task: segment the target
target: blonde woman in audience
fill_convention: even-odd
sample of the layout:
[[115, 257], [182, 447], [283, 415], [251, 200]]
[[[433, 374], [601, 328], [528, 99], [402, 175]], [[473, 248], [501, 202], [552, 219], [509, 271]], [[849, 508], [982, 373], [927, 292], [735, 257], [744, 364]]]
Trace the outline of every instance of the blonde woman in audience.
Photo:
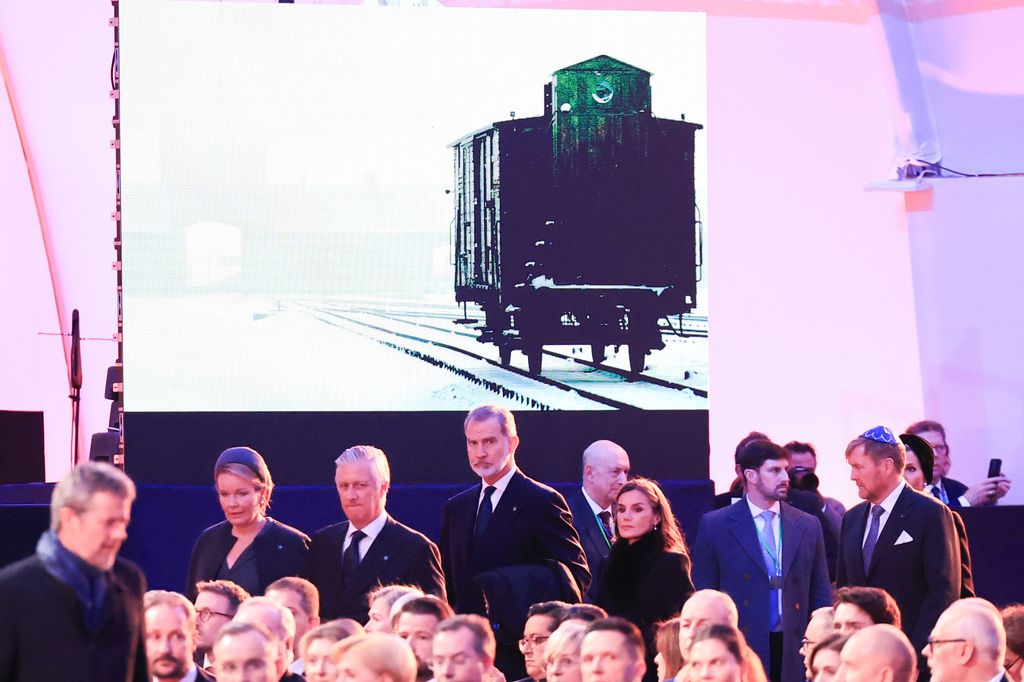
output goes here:
[[353, 636], [339, 642], [332, 648], [331, 657], [337, 668], [337, 682], [363, 682], [370, 679], [380, 682], [415, 682], [417, 667], [413, 652], [407, 643], [396, 635], [376, 632]]
[[403, 597], [409, 599], [424, 596], [423, 592], [417, 587], [409, 585], [388, 585], [379, 587], [369, 593], [368, 597], [369, 611], [368, 622], [364, 625], [366, 632], [393, 633], [391, 617], [397, 602]]
[[335, 682], [337, 674], [337, 669], [330, 655], [334, 644], [352, 636], [366, 633], [361, 625], [352, 619], [340, 619], [319, 626], [306, 632], [300, 641], [299, 648], [300, 656], [304, 663], [304, 676], [307, 682]]
[[549, 637], [544, 648], [545, 670], [547, 682], [581, 682], [580, 653], [581, 644], [587, 627], [584, 623], [572, 621], [561, 624]]
[[713, 624], [702, 626], [695, 631], [687, 654], [686, 679], [690, 682], [767, 682], [763, 667], [758, 657], [747, 645], [743, 636], [738, 630], [730, 626]]

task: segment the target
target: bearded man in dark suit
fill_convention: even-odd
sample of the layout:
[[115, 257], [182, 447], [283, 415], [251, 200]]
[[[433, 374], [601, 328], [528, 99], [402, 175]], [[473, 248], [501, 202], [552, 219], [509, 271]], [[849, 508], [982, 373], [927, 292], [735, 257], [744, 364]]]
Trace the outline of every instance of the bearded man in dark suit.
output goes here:
[[906, 458], [904, 445], [887, 427], [879, 426], [868, 431], [847, 445], [846, 458], [851, 467], [851, 476], [864, 502], [849, 510], [842, 521], [840, 558], [837, 570], [837, 587], [866, 586], [881, 588], [888, 592], [902, 608], [902, 628], [918, 652], [925, 647], [930, 633], [942, 612], [960, 596], [961, 572], [959, 546], [953, 520], [949, 509], [933, 497], [919, 493], [906, 484], [902, 476]]
[[[497, 664], [510, 680], [525, 675], [523, 660], [516, 647], [530, 604], [556, 599], [575, 602], [587, 591], [591, 575], [569, 510], [561, 493], [524, 475], [515, 465], [515, 453], [520, 443], [513, 414], [504, 408], [488, 404], [471, 410], [463, 423], [470, 466], [482, 482], [448, 500], [444, 508], [440, 546], [451, 604], [458, 613], [474, 613], [488, 616], [498, 639]], [[485, 603], [484, 585], [494, 589], [491, 601]]]
[[123, 472], [107, 464], [89, 462], [75, 468], [55, 486], [51, 501], [51, 529], [41, 536], [35, 555], [0, 570], [0, 680], [7, 682], [120, 682], [124, 681], [145, 682], [148, 678], [143, 632], [143, 597], [146, 582], [138, 566], [116, 556], [126, 536], [136, 486]]
[[385, 510], [386, 498], [390, 483], [390, 469], [385, 453], [376, 447], [361, 445], [348, 448], [337, 458], [335, 480], [342, 508], [348, 520], [322, 529], [313, 536], [304, 574], [320, 591], [320, 617], [324, 621], [348, 617], [364, 624], [368, 618], [368, 592], [377, 586], [393, 584], [412, 584], [431, 594], [446, 598], [445, 582], [437, 546], [422, 534], [392, 519]]

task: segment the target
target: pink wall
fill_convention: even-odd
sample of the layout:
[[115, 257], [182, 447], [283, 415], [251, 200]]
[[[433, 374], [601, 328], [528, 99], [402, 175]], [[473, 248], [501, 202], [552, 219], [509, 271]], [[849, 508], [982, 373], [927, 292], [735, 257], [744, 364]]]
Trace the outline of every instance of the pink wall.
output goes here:
[[[946, 421], [966, 479], [976, 476], [967, 453], [983, 458], [997, 451], [1010, 461], [1021, 442], [1008, 425], [1020, 423], [1020, 327], [1005, 312], [1022, 286], [1010, 247], [1020, 212], [1021, 180], [936, 181], [930, 209], [907, 212], [902, 194], [863, 192], [866, 182], [883, 179], [893, 155], [891, 96], [883, 86], [888, 66], [869, 22], [872, 3], [784, 3], [712, 0], [682, 4], [709, 11], [710, 157], [709, 255], [712, 333], [711, 472], [722, 488], [730, 482], [732, 447], [747, 431], [759, 428], [778, 440], [811, 439], [822, 453], [822, 476], [829, 492], [850, 502], [853, 492], [841, 454], [847, 440], [880, 421], [897, 428], [926, 415]], [[82, 310], [84, 336], [109, 337], [116, 328], [111, 213], [114, 194], [107, 73], [112, 39], [109, 3], [0, 3], [0, 47], [7, 60], [38, 174], [65, 308]], [[39, 229], [10, 108], [4, 99], [0, 108], [0, 221], [4, 237], [0, 257], [0, 284], [5, 292], [5, 332], [0, 339], [0, 409], [45, 409], [47, 422], [47, 472], [51, 480], [65, 471], [68, 447], [66, 373], [59, 343], [36, 332], [58, 328]], [[1011, 64], [1024, 24], [1019, 3], [983, 3], [975, 13], [961, 3], [916, 2], [931, 13], [914, 24], [941, 135], [959, 163], [1005, 170], [1019, 158], [1020, 133], [1008, 142], [1006, 127], [975, 124], [979, 112], [1005, 111], [1006, 120], [1020, 120], [1020, 73]], [[103, 430], [107, 417], [101, 377], [116, 354], [112, 342], [84, 343], [86, 381], [82, 433]]]

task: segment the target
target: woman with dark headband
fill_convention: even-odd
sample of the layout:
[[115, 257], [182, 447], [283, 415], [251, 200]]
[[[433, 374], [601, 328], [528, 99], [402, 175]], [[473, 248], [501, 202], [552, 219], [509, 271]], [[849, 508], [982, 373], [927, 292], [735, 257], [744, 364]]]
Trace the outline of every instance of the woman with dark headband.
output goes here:
[[230, 580], [254, 595], [262, 595], [267, 586], [281, 577], [298, 575], [303, 568], [308, 548], [309, 538], [299, 530], [280, 523], [266, 515], [274, 484], [267, 465], [259, 453], [247, 446], [226, 449], [218, 458], [214, 470], [214, 478], [220, 504], [225, 516], [225, 520], [203, 531], [196, 542], [190, 560], [186, 595], [194, 601], [197, 582], [218, 579]]

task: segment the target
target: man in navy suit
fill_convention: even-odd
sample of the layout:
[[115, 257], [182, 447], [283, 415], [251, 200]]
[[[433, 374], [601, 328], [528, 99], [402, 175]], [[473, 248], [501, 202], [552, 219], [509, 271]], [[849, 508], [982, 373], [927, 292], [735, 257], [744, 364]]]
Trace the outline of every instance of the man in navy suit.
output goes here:
[[959, 597], [961, 573], [959, 548], [953, 520], [949, 509], [933, 497], [916, 492], [906, 484], [902, 476], [905, 463], [905, 446], [887, 427], [879, 426], [866, 432], [847, 446], [846, 458], [851, 467], [851, 478], [857, 486], [859, 496], [865, 501], [848, 511], [842, 522], [840, 558], [837, 570], [837, 587], [863, 585], [880, 588], [888, 592], [900, 606], [902, 614], [902, 628], [917, 651], [922, 651], [940, 614]]
[[738, 605], [740, 628], [752, 649], [758, 654], [774, 682], [801, 682], [804, 678], [804, 666], [798, 650], [810, 613], [816, 609], [831, 604], [832, 598], [821, 526], [817, 518], [784, 503], [790, 483], [787, 471], [788, 454], [782, 447], [764, 438], [748, 443], [737, 456], [737, 464], [745, 480], [746, 496], [741, 502], [707, 513], [702, 517], [693, 554], [692, 578], [697, 589], [717, 589], [728, 593]]
[[320, 591], [320, 617], [325, 621], [340, 618], [351, 618], [363, 624], [368, 620], [367, 593], [375, 586], [393, 584], [413, 584], [444, 599], [446, 594], [438, 547], [422, 534], [392, 519], [385, 510], [386, 498], [390, 483], [390, 470], [385, 453], [376, 447], [361, 445], [348, 448], [337, 458], [335, 478], [342, 509], [348, 520], [319, 530], [312, 539], [304, 574]]
[[919, 436], [931, 445], [934, 453], [933, 479], [926, 481], [926, 491], [953, 508], [992, 505], [1007, 494], [1011, 486], [1011, 480], [1001, 474], [996, 477], [986, 478], [970, 487], [963, 483], [947, 476], [951, 467], [950, 449], [946, 441], [945, 429], [939, 422], [932, 420], [922, 420], [907, 427], [906, 432]]
[[587, 447], [582, 457], [582, 487], [565, 498], [573, 517], [573, 524], [578, 533], [592, 577], [591, 584], [586, 596], [588, 601], [592, 601], [598, 590], [603, 567], [614, 538], [614, 516], [612, 508], [619, 490], [628, 478], [630, 470], [629, 456], [621, 446], [609, 440], [599, 440]]
[[[553, 599], [576, 601], [586, 592], [591, 579], [586, 559], [565, 500], [560, 493], [524, 475], [516, 466], [515, 453], [520, 443], [513, 414], [505, 408], [486, 404], [470, 411], [463, 424], [470, 467], [481, 480], [478, 484], [448, 500], [443, 511], [440, 546], [450, 601], [456, 612], [488, 615], [494, 628], [498, 623], [496, 609], [515, 610], [514, 617], [495, 633], [498, 641], [497, 664], [510, 680], [524, 675], [523, 659], [516, 646], [530, 604]], [[481, 581], [504, 586], [501, 597], [486, 605]]]

